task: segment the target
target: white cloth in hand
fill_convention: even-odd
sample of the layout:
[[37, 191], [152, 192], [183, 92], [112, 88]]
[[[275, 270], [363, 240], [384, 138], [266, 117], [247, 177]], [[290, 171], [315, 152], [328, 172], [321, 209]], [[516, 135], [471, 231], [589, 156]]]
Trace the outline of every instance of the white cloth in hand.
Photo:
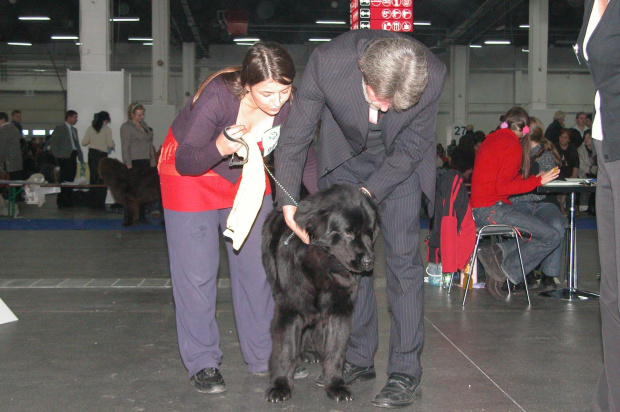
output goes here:
[[234, 249], [239, 250], [247, 237], [252, 227], [260, 209], [264, 198], [266, 185], [263, 158], [256, 142], [247, 133], [243, 138], [248, 143], [249, 151], [247, 154], [244, 146], [238, 153], [240, 157], [249, 159], [243, 166], [242, 175], [242, 180], [236, 195], [232, 209], [228, 217], [226, 229], [223, 234], [232, 240]]

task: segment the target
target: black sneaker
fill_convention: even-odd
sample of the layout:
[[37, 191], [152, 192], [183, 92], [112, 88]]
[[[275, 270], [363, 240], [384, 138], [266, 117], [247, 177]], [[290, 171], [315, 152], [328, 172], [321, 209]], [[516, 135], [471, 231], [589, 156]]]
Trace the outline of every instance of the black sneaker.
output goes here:
[[[295, 366], [293, 379], [298, 380], [306, 378], [309, 374], [309, 373], [305, 367], [298, 365], [296, 366]], [[266, 376], [270, 375], [268, 370], [265, 371], [251, 373], [254, 375], [259, 376]]]
[[540, 281], [540, 285], [543, 290], [553, 290], [557, 288], [557, 285], [555, 281], [555, 277], [549, 276], [548, 276], [543, 273], [541, 276]]
[[206, 368], [194, 374], [190, 379], [190, 382], [198, 392], [214, 394], [225, 392], [227, 389], [223, 378], [220, 372], [217, 368]]
[[420, 380], [410, 375], [402, 373], [391, 373], [385, 385], [370, 403], [377, 407], [390, 408], [407, 406], [413, 403], [414, 399], [420, 398], [421, 396]]
[[[342, 374], [342, 378], [347, 386], [348, 385], [356, 381], [364, 381], [374, 379], [376, 378], [376, 373], [373, 365], [366, 367], [358, 366], [351, 363], [347, 361], [345, 361]], [[322, 373], [315, 381], [318, 386], [323, 387], [325, 386], [324, 377]]]

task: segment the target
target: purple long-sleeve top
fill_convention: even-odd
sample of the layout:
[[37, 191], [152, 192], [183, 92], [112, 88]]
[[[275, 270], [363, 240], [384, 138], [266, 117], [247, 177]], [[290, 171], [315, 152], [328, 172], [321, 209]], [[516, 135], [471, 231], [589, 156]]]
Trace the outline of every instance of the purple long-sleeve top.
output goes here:
[[[191, 109], [191, 98], [171, 126], [174, 136], [179, 145], [176, 151], [176, 168], [180, 175], [198, 176], [212, 170], [225, 179], [234, 184], [241, 175], [242, 167], [229, 167], [227, 160], [229, 156], [222, 156], [216, 146], [216, 140], [225, 127], [236, 124], [240, 106], [240, 102], [227, 88], [222, 78], [218, 76], [207, 85]], [[287, 116], [290, 105], [288, 101], [273, 119], [273, 127], [282, 124]]]

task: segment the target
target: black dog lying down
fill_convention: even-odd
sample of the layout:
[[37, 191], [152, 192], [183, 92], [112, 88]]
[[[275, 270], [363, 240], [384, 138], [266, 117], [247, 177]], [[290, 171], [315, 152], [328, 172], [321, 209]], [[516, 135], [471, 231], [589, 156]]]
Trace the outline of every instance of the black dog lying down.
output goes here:
[[140, 206], [150, 204], [161, 200], [161, 193], [159, 176], [156, 168], [138, 169], [133, 168], [129, 169], [124, 163], [112, 158], [104, 158], [99, 161], [98, 169], [99, 175], [110, 189], [113, 197], [116, 202], [124, 206], [124, 215], [123, 226], [131, 226], [138, 218]]
[[301, 336], [304, 329], [311, 327], [313, 344], [322, 363], [325, 386], [328, 397], [338, 400], [352, 400], [351, 393], [342, 379], [346, 345], [351, 329], [351, 317], [354, 307], [360, 276], [372, 270], [374, 263], [374, 243], [379, 231], [378, 212], [373, 202], [355, 188], [348, 186], [335, 186], [329, 190], [312, 195], [300, 202], [294, 217], [299, 226], [309, 233], [310, 245], [304, 244], [286, 225], [282, 213], [274, 210], [263, 227], [263, 261], [275, 300], [275, 312], [271, 328], [273, 346], [270, 362], [270, 386], [266, 393], [266, 399], [271, 402], [286, 401], [291, 395], [295, 365], [299, 356]]

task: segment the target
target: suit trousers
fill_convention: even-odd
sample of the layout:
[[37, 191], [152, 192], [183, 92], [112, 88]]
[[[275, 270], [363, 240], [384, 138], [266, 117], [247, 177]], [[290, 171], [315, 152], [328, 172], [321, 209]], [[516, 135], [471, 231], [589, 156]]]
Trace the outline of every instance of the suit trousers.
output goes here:
[[[77, 151], [73, 150], [68, 158], [57, 158], [60, 170], [59, 177], [61, 183], [68, 182], [73, 182], [75, 179], [77, 171]], [[62, 187], [60, 192], [57, 197], [57, 203], [58, 207], [69, 207], [73, 206], [73, 188]]]
[[[387, 294], [391, 312], [391, 323], [387, 374], [396, 372], [405, 373], [420, 379], [422, 374], [420, 357], [424, 341], [423, 304], [424, 269], [419, 250], [421, 191], [417, 174], [412, 174], [407, 180], [399, 185], [390, 196], [378, 205], [385, 248], [387, 268]], [[346, 360], [358, 366], [369, 366], [374, 364], [374, 356], [378, 346], [377, 304], [373, 286], [374, 276], [361, 278], [354, 311], [352, 330], [347, 346]], [[360, 187], [384, 160], [385, 153], [377, 155], [362, 153], [341, 165], [319, 181], [319, 188], [325, 189], [336, 184], [346, 184]]]
[[[216, 313], [217, 279], [220, 253], [219, 236], [220, 230], [224, 228], [231, 208], [199, 212], [181, 212], [164, 209], [173, 294], [175, 303], [179, 350], [190, 377], [202, 369], [209, 367], [219, 367], [222, 357]], [[239, 251], [233, 251], [231, 241], [226, 241], [234, 312], [241, 351], [250, 373], [267, 371], [272, 344], [270, 326], [274, 311], [274, 302], [262, 263], [261, 248], [261, 235], [263, 224], [272, 208], [271, 194], [264, 198], [263, 205], [246, 241]]]
[[596, 193], [598, 240], [601, 269], [600, 296], [601, 323], [604, 366], [594, 393], [590, 411], [604, 411], [609, 412], [620, 411], [620, 302], [619, 298], [620, 288], [619, 264], [620, 260], [620, 161], [605, 163], [602, 141], [594, 140], [595, 147], [600, 159]]

